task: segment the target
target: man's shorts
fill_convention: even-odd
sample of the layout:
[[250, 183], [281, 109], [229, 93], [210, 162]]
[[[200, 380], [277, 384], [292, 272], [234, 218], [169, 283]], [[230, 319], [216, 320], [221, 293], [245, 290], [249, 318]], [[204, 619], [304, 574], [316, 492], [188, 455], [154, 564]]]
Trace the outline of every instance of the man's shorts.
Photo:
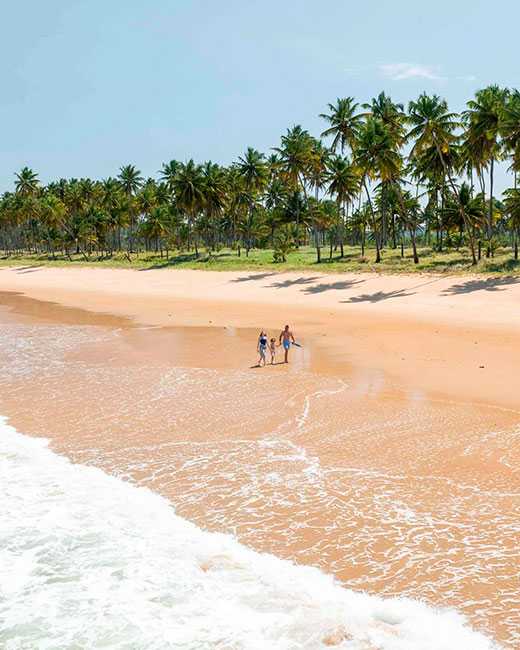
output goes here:
[[283, 342], [283, 346], [285, 350], [289, 350], [290, 348], [290, 341], [288, 340], [284, 340]]

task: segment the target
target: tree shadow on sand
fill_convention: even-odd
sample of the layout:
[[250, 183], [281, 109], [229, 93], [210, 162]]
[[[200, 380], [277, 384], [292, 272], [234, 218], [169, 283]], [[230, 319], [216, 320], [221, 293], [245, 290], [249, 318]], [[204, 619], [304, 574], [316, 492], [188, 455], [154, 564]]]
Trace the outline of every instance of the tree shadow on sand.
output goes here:
[[19, 274], [23, 274], [35, 272], [41, 269], [45, 265], [31, 265], [29, 266], [21, 267], [16, 269], [16, 273]]
[[404, 289], [388, 292], [380, 291], [370, 294], [362, 294], [358, 296], [354, 296], [344, 301], [339, 301], [342, 303], [360, 303], [364, 302], [375, 303], [394, 298], [408, 297], [413, 295], [417, 292], [408, 292]]
[[239, 283], [258, 280], [261, 280], [276, 274], [275, 272], [265, 272], [261, 273], [253, 273], [246, 276], [242, 276], [232, 279], [231, 282], [235, 283]]
[[317, 294], [332, 290], [345, 290], [350, 288], [353, 286], [364, 282], [364, 280], [352, 280], [350, 281], [340, 281], [329, 283], [322, 283], [309, 287], [302, 289], [303, 292], [307, 294]]
[[276, 288], [279, 289], [284, 288], [288, 288], [292, 286], [302, 285], [306, 285], [311, 283], [317, 280], [321, 276], [315, 276], [311, 277], [301, 277], [294, 279], [288, 279], [283, 281], [275, 282], [268, 286], [272, 288]]
[[450, 287], [446, 289], [441, 294], [445, 296], [466, 294], [478, 291], [483, 291], [494, 292], [503, 291], [509, 286], [520, 283], [520, 277], [514, 276], [507, 276], [506, 277], [477, 279], [472, 279]]

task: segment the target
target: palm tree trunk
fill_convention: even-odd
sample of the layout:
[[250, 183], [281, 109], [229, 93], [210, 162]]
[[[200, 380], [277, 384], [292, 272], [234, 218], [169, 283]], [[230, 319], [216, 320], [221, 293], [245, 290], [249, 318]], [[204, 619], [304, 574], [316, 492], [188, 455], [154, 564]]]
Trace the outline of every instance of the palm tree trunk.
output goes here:
[[493, 210], [494, 170], [494, 157], [492, 157], [490, 164], [490, 194], [489, 205], [488, 220], [487, 229], [488, 245], [486, 255], [489, 258], [491, 254], [491, 241], [493, 234]]
[[418, 264], [419, 263], [419, 259], [417, 251], [416, 240], [415, 231], [414, 229], [411, 225], [409, 228], [409, 232], [411, 240], [413, 253], [414, 264]]
[[321, 262], [321, 253], [320, 238], [320, 234], [319, 230], [315, 228], [314, 231], [315, 245], [316, 249], [317, 263], [320, 264]]
[[366, 193], [370, 211], [372, 219], [373, 230], [374, 234], [374, 239], [376, 247], [376, 258], [375, 263], [380, 263], [381, 260], [379, 244], [374, 212], [370, 195], [366, 181], [366, 173], [363, 177], [363, 184]]

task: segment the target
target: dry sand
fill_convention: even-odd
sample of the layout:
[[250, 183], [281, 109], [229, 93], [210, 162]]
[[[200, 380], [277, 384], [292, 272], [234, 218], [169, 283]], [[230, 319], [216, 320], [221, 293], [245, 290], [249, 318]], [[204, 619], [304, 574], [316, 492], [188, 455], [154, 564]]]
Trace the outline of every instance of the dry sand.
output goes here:
[[[207, 529], [235, 533], [245, 544], [333, 572], [350, 587], [375, 593], [421, 597], [435, 604], [457, 606], [470, 616], [473, 623], [514, 647], [520, 631], [519, 527], [520, 481], [518, 470], [520, 406], [515, 378], [519, 363], [520, 279], [405, 276], [142, 271], [35, 267], [0, 270], [1, 314], [4, 336], [0, 408], [22, 432], [51, 437], [54, 449], [166, 494], [179, 512]], [[291, 364], [253, 370], [256, 337], [261, 326], [275, 333], [288, 321], [304, 347], [291, 351]]]

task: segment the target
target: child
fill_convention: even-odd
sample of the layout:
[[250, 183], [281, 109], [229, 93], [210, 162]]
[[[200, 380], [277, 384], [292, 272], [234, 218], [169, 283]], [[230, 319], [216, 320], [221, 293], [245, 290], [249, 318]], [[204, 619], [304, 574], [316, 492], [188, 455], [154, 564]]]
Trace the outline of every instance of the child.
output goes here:
[[275, 338], [271, 338], [270, 341], [269, 347], [271, 358], [271, 365], [273, 365], [275, 361], [276, 349], [276, 342]]
[[258, 366], [266, 366], [266, 355], [268, 339], [267, 338], [267, 334], [262, 330], [260, 334], [258, 339], [258, 343], [257, 347], [259, 354]]

